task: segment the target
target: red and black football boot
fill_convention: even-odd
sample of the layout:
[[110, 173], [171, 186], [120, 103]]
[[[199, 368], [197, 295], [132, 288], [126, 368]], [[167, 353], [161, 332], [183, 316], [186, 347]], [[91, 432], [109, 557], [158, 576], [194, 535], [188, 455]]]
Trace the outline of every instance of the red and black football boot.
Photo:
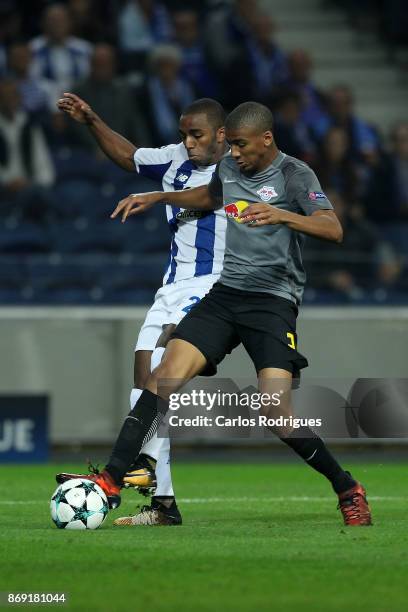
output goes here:
[[343, 516], [345, 526], [368, 526], [372, 525], [371, 511], [366, 498], [366, 492], [363, 486], [357, 482], [355, 486], [348, 490], [338, 495], [339, 499], [338, 507], [341, 511]]
[[120, 488], [114, 481], [111, 475], [106, 470], [100, 471], [90, 463], [88, 467], [90, 472], [89, 474], [60, 473], [56, 475], [56, 481], [60, 484], [72, 479], [79, 478], [90, 480], [94, 482], [100, 486], [106, 495], [110, 509], [115, 509], [119, 507], [121, 502], [120, 492]]

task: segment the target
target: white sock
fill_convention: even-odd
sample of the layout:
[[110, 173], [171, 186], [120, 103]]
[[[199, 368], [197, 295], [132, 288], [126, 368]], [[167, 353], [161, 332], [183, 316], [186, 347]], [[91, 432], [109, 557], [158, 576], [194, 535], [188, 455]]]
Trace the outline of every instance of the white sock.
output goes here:
[[165, 347], [156, 347], [153, 352], [151, 358], [151, 372], [159, 365], [162, 359], [163, 355], [165, 351]]
[[164, 438], [160, 451], [156, 466], [157, 490], [156, 488], [155, 497], [174, 497], [174, 492], [172, 482], [170, 466], [170, 442], [169, 438]]
[[[156, 460], [156, 470], [157, 487], [155, 496], [174, 496], [170, 467], [170, 442], [169, 438], [158, 438], [157, 433], [148, 443], [144, 445], [140, 452], [148, 455]], [[151, 358], [151, 371], [153, 371], [160, 363], [164, 353], [165, 347], [156, 347], [153, 352]]]
[[149, 456], [153, 458], [154, 460], [158, 461], [163, 443], [169, 439], [165, 438], [158, 438], [156, 433], [142, 448], [140, 451], [140, 454], [144, 454]]
[[134, 388], [132, 388], [130, 394], [130, 406], [131, 410], [134, 408], [143, 391], [142, 389]]

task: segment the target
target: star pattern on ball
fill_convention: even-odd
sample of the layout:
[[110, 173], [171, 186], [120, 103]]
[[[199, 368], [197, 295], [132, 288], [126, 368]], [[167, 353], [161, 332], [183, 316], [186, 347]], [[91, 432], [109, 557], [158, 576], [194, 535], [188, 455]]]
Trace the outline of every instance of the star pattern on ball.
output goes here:
[[60, 488], [59, 488], [53, 498], [54, 502], [55, 501], [57, 508], [61, 502], [68, 503], [67, 499], [66, 498], [66, 491], [65, 491]]
[[85, 490], [86, 496], [91, 492], [96, 491], [95, 483], [91, 481], [84, 480], [81, 484], [81, 487]]
[[79, 520], [83, 522], [86, 526], [87, 519], [91, 516], [95, 514], [100, 511], [90, 511], [83, 507], [75, 509], [75, 513], [71, 520], [72, 521]]

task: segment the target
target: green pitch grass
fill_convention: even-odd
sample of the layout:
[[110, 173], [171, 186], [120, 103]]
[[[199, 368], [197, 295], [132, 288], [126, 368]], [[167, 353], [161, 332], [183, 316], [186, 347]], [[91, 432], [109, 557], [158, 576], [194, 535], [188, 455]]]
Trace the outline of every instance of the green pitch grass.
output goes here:
[[370, 496], [375, 526], [367, 528], [344, 528], [330, 487], [324, 479], [299, 463], [288, 465], [177, 464], [173, 468], [184, 524], [180, 527], [112, 527], [113, 518], [133, 511], [143, 499], [132, 491], [125, 491], [121, 508], [110, 514], [98, 531], [76, 532], [55, 529], [49, 517], [48, 501], [55, 487], [53, 477], [57, 469], [77, 470], [80, 466], [64, 465], [41, 467], [1, 467], [0, 530], [0, 591], [68, 592], [69, 603], [61, 608], [84, 611], [181, 612], [220, 611], [249, 612], [275, 611], [320, 612], [354, 610], [394, 612], [408, 610], [408, 478], [406, 465], [348, 465], [366, 485]]

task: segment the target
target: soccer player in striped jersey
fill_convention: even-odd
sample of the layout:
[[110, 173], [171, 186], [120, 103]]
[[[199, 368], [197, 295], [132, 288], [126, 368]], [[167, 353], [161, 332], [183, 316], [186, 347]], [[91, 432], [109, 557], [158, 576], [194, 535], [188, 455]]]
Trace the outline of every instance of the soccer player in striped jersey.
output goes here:
[[[171, 237], [169, 263], [163, 279], [163, 285], [159, 290], [141, 328], [135, 349], [134, 375], [134, 386], [130, 395], [131, 410], [136, 405], [150, 372], [160, 363], [168, 339], [178, 323], [208, 292], [219, 276], [223, 263], [225, 241], [226, 219], [224, 210], [197, 212], [168, 205], [166, 211]], [[86, 125], [106, 155], [120, 167], [161, 182], [163, 191], [172, 192], [209, 184], [217, 163], [227, 151], [224, 130], [225, 112], [217, 101], [205, 98], [194, 102], [184, 110], [179, 123], [181, 142], [159, 148], [139, 148], [109, 128], [87, 103], [72, 93], [65, 93], [58, 103], [58, 107], [77, 121]], [[114, 522], [119, 525], [131, 524], [136, 525], [181, 524], [181, 517], [175, 501], [169, 462], [170, 444], [168, 439], [159, 439], [156, 434], [142, 449], [140, 454], [124, 479], [124, 486], [135, 486], [146, 492], [156, 489], [150, 506], [145, 506], [140, 513], [132, 517], [124, 517]]]

